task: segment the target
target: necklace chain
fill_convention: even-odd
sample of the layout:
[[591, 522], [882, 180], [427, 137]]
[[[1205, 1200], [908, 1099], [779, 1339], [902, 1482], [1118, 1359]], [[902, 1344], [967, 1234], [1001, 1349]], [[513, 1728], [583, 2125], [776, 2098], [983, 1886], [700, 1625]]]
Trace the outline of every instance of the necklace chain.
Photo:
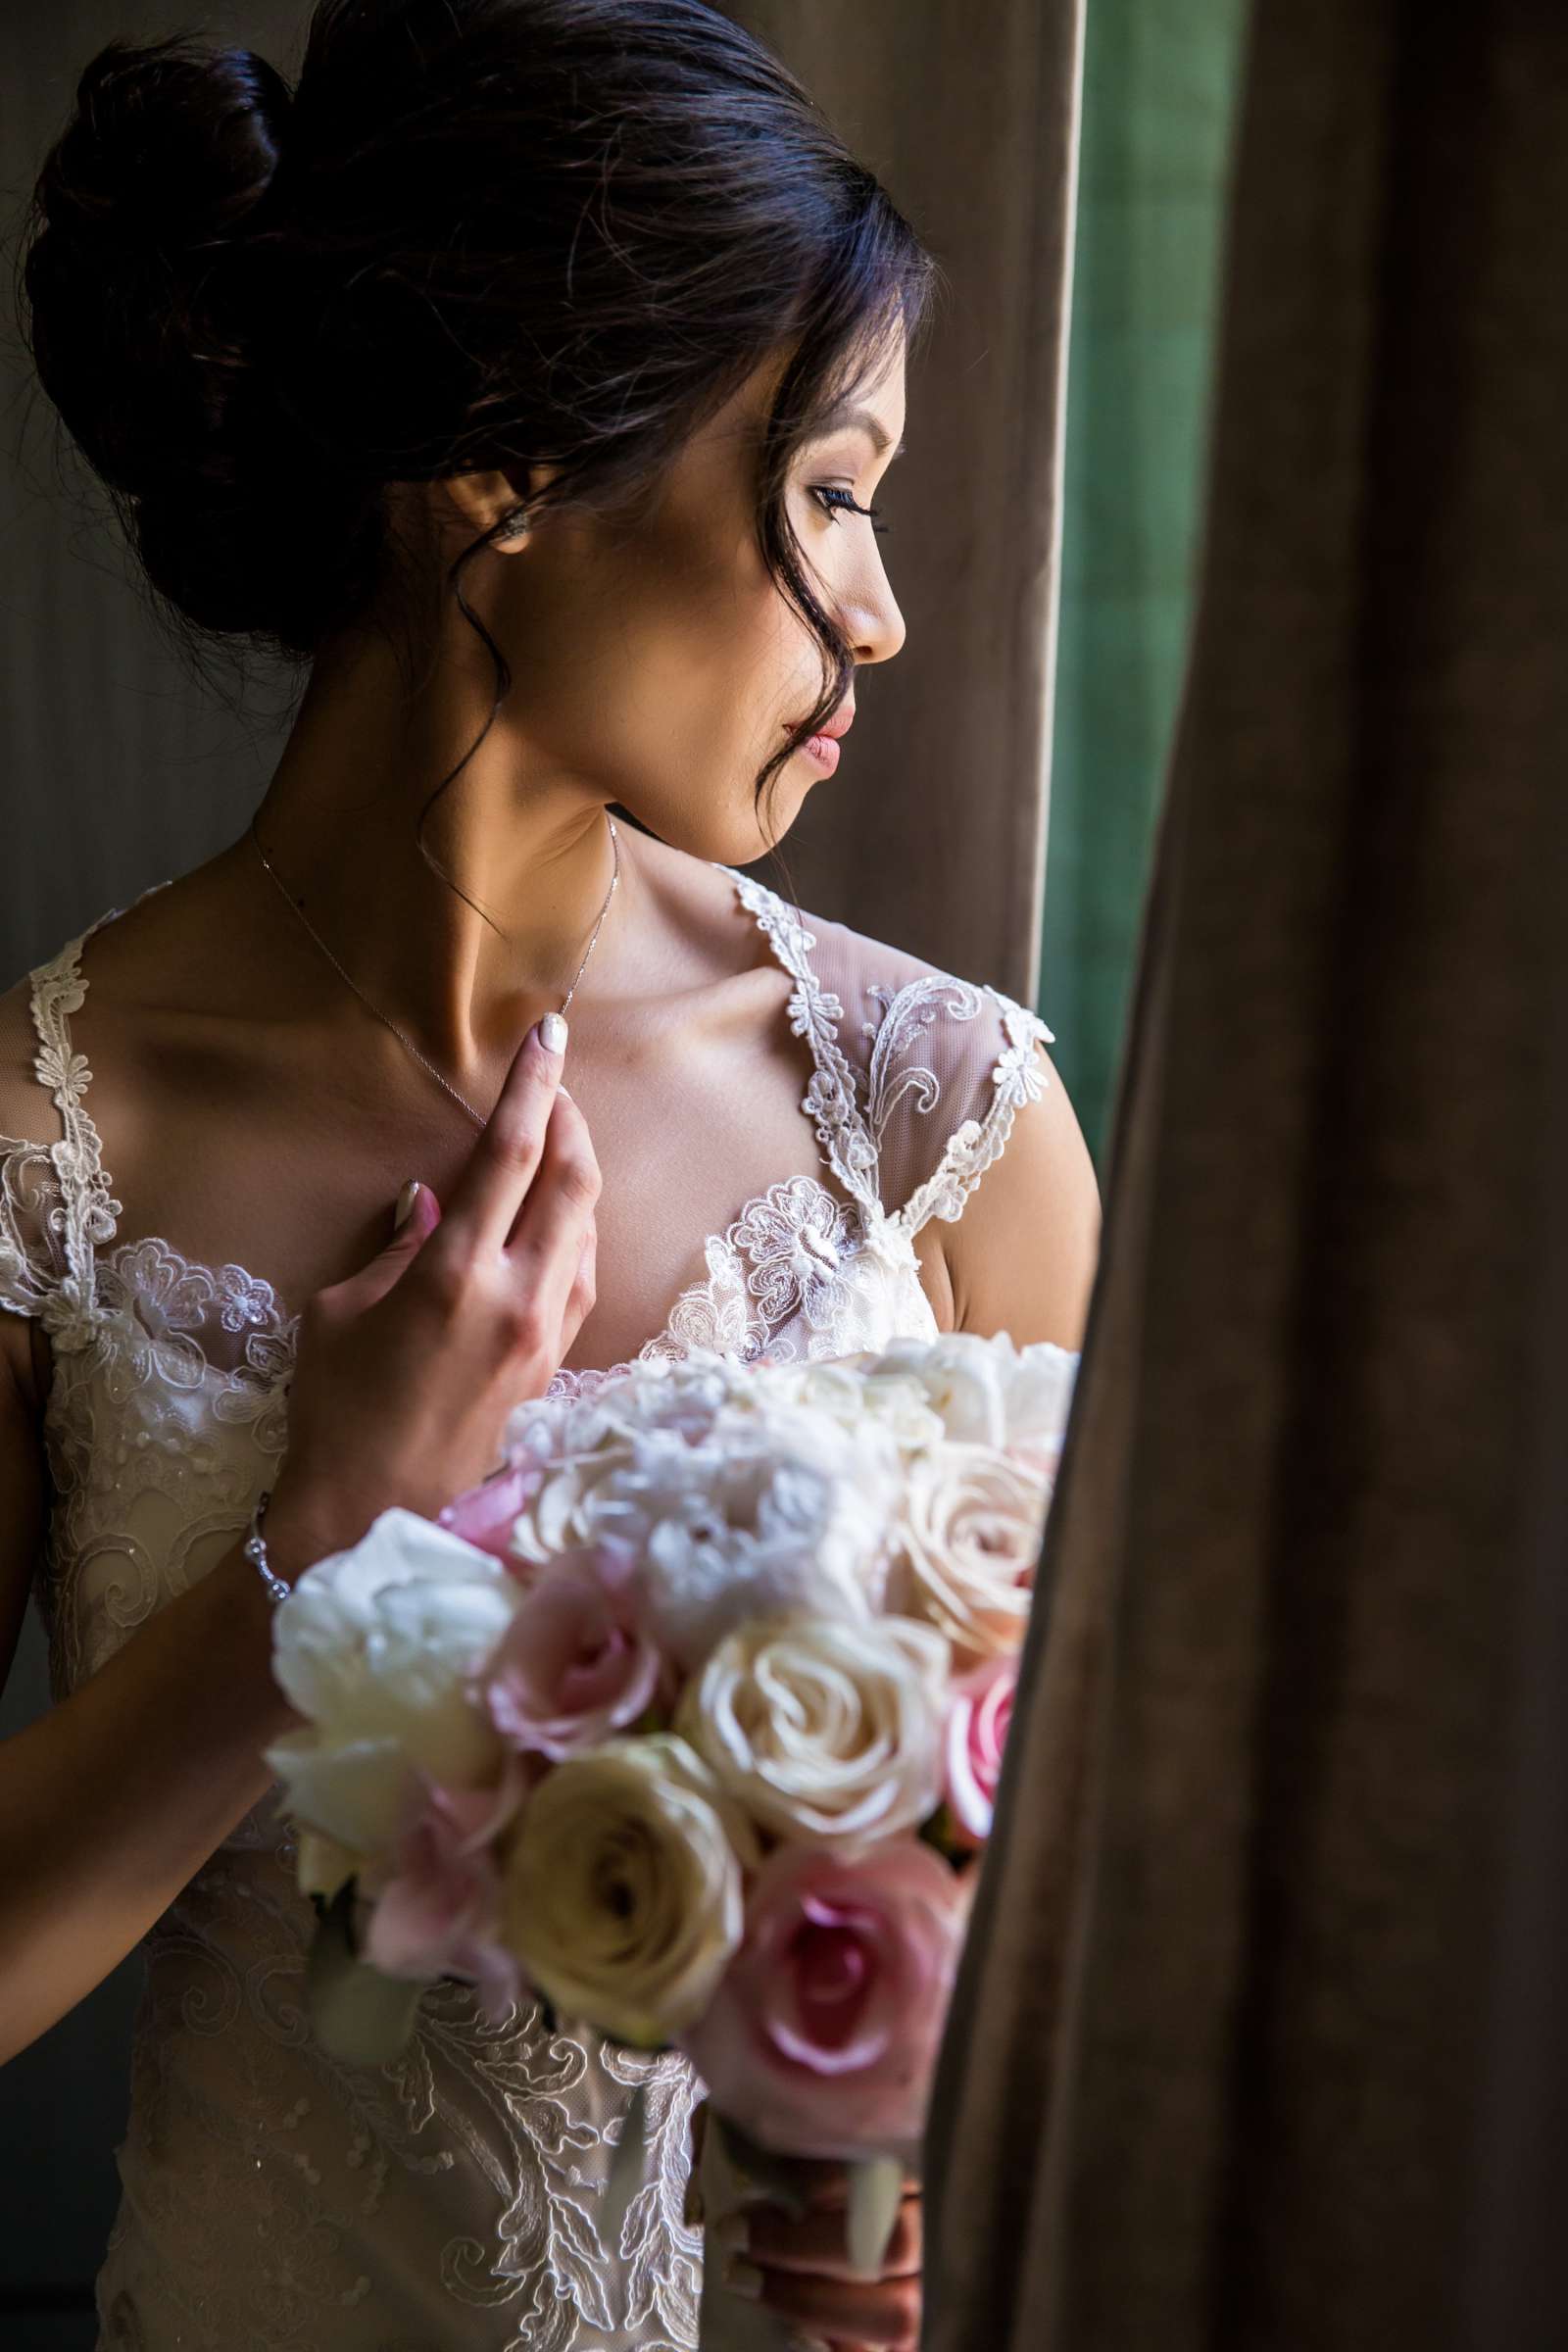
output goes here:
[[[254, 817], [248, 830], [264, 865], [284, 898], [327, 958], [372, 1013], [388, 1027], [409, 1052], [482, 1129], [488, 1118], [473, 1107], [386, 1012], [373, 1003], [319, 935], [286, 888], [262, 846]], [[613, 857], [612, 875], [585, 952], [559, 1010], [564, 1014], [580, 983], [621, 876], [617, 827], [606, 811]]]

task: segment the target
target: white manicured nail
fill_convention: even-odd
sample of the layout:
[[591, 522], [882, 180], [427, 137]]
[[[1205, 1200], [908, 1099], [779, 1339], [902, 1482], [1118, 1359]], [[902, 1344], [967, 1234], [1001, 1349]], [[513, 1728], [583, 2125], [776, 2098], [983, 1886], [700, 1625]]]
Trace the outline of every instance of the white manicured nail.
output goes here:
[[564, 1016], [555, 1010], [545, 1014], [540, 1021], [539, 1032], [541, 1043], [548, 1052], [564, 1054], [567, 1043], [568, 1025]]

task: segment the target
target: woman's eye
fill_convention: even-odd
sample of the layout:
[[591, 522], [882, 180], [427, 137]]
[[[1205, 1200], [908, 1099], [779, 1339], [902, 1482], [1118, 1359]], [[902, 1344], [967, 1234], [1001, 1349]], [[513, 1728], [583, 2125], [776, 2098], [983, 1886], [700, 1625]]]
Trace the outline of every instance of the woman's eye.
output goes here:
[[[812, 495], [820, 501], [832, 519], [836, 519], [838, 512], [846, 510], [862, 517], [875, 517], [882, 511], [874, 506], [863, 508], [857, 503], [852, 493], [832, 485], [812, 485]], [[884, 533], [891, 527], [874, 521], [873, 528], [877, 533]]]

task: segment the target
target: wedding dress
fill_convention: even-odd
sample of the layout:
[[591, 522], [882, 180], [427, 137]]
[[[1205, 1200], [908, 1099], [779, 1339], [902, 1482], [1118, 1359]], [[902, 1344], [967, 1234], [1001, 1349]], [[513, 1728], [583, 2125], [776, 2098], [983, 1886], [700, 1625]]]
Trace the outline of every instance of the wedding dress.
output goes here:
[[[696, 2342], [702, 2237], [682, 2222], [690, 2116], [703, 2085], [678, 2053], [645, 2057], [547, 2027], [529, 2004], [497, 2030], [481, 2021], [470, 1988], [449, 1980], [424, 1996], [409, 2049], [394, 2064], [357, 2069], [324, 2055], [308, 2031], [301, 1977], [316, 1916], [295, 1886], [295, 1855], [273, 1784], [146, 1934], [119, 2206], [97, 2283], [99, 2346], [157, 2352], [687, 2352]], [[0, 1305], [41, 1321], [55, 1365], [43, 1431], [53, 1496], [36, 1585], [56, 1700], [71, 1692], [160, 1606], [201, 1577], [232, 1544], [282, 1454], [297, 1314], [242, 1265], [190, 1263], [161, 1235], [123, 1235], [69, 1018], [85, 1000], [81, 948], [114, 908], [30, 973], [39, 1117], [29, 1138], [0, 1138]], [[820, 1174], [774, 1183], [692, 1254], [702, 1268], [640, 1355], [676, 1355], [699, 1342], [742, 1356], [816, 1357], [938, 1333], [911, 1244], [929, 1217], [955, 1219], [1047, 1078], [1035, 1041], [1054, 1042], [1043, 1021], [999, 992], [933, 971], [838, 924], [801, 914], [755, 879], [722, 867], [792, 981], [787, 1019], [814, 1065], [802, 1106], [820, 1145]], [[598, 2220], [611, 2153], [636, 2083], [649, 2084], [646, 2172], [612, 2244]], [[580, 1393], [608, 1375], [561, 1372], [552, 1390]]]

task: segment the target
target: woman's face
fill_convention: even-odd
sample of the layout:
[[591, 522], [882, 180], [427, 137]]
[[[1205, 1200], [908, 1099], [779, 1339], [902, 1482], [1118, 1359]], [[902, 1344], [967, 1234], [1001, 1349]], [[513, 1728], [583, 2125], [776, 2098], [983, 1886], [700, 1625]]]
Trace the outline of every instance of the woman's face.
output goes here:
[[[645, 516], [614, 522], [544, 515], [528, 537], [498, 549], [485, 600], [469, 593], [511, 662], [516, 682], [496, 723], [514, 728], [520, 774], [621, 804], [662, 839], [704, 858], [744, 865], [789, 831], [808, 791], [829, 782], [829, 771], [805, 747], [793, 754], [758, 805], [755, 777], [822, 694], [819, 645], [769, 575], [757, 542], [754, 484], [760, 436], [787, 353], [759, 369], [727, 407], [678, 455]], [[857, 662], [882, 662], [898, 652], [906, 634], [872, 523], [848, 508], [868, 506], [904, 436], [905, 360], [901, 342], [880, 377], [854, 396], [872, 423], [843, 421], [793, 457], [786, 501], [815, 596], [842, 626]], [[854, 777], [854, 739], [843, 744], [843, 775]]]

